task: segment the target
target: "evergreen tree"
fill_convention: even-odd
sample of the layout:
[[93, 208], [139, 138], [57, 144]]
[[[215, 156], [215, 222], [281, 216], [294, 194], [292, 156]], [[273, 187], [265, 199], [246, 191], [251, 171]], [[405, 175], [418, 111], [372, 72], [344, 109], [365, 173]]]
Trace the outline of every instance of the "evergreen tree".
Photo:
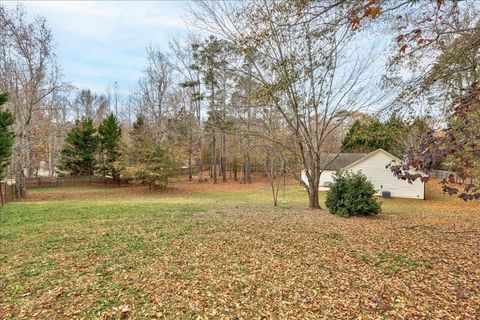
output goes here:
[[85, 119], [81, 121], [77, 120], [75, 125], [68, 134], [65, 141], [65, 145], [61, 153], [61, 160], [60, 169], [67, 171], [72, 175], [93, 175], [96, 167], [96, 158], [95, 160], [98, 144], [98, 137], [92, 121], [91, 119]]
[[132, 180], [133, 183], [147, 184], [151, 187], [158, 186], [162, 188], [166, 188], [168, 183], [168, 179], [173, 176], [177, 168], [177, 162], [164, 146], [156, 142], [154, 135], [145, 123], [143, 117], [139, 116], [133, 126], [133, 130], [130, 133], [130, 142], [124, 148], [119, 163], [118, 168], [124, 177]]
[[358, 152], [369, 152], [381, 148], [389, 152], [389, 148], [391, 141], [390, 136], [385, 134], [385, 126], [379, 119], [375, 119], [365, 123], [363, 123], [357, 120], [353, 123], [342, 142], [342, 146], [345, 151]]
[[[8, 111], [0, 110], [0, 180], [4, 178], [5, 170], [9, 163], [12, 155], [12, 150], [14, 139], [14, 133], [10, 130], [10, 126], [13, 125], [14, 121], [13, 115]], [[0, 106], [6, 103], [8, 98], [7, 94], [0, 94]]]
[[357, 120], [352, 124], [342, 142], [343, 150], [353, 152], [370, 152], [375, 150], [381, 148], [400, 157], [402, 151], [400, 145], [401, 140], [405, 137], [408, 132], [409, 127], [401, 118], [394, 114], [387, 121], [383, 122], [376, 118], [365, 122]]
[[119, 156], [119, 152], [121, 136], [121, 128], [119, 123], [113, 113], [103, 120], [98, 129], [100, 149], [101, 163], [100, 171], [101, 171], [103, 175], [109, 175], [116, 180], [118, 177], [118, 173], [114, 165], [115, 161], [117, 161]]

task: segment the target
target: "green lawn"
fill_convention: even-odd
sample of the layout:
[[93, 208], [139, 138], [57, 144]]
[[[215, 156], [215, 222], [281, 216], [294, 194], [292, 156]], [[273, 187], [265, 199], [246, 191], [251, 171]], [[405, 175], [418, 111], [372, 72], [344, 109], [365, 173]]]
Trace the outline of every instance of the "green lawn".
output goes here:
[[432, 201], [394, 199], [383, 202], [383, 214], [376, 217], [343, 219], [324, 212], [305, 209], [306, 195], [297, 184], [288, 186], [280, 207], [272, 208], [269, 189], [263, 185], [218, 187], [208, 192], [185, 184], [167, 192], [135, 188], [82, 187], [32, 190], [31, 201], [10, 203], [0, 210], [0, 318], [196, 318], [361, 318], [474, 318], [480, 314], [480, 260], [478, 248], [480, 217], [478, 205], [430, 193]]

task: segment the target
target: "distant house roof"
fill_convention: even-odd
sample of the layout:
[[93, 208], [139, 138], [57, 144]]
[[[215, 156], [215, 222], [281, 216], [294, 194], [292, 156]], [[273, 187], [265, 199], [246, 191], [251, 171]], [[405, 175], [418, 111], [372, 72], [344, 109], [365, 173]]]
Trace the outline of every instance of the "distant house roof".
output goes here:
[[[378, 153], [383, 153], [387, 155], [393, 159], [398, 164], [402, 162], [399, 158], [380, 148], [367, 154], [363, 153], [352, 153], [330, 154], [325, 154], [321, 155], [321, 160], [322, 164], [321, 169], [326, 170], [338, 170], [342, 169], [347, 170], [359, 163], [364, 161], [369, 158]], [[427, 175], [419, 170], [414, 171], [423, 175]]]
[[361, 159], [368, 155], [364, 153], [342, 153], [340, 154], [325, 154], [321, 155], [321, 161], [322, 163], [321, 168], [324, 170], [338, 170], [344, 168]]

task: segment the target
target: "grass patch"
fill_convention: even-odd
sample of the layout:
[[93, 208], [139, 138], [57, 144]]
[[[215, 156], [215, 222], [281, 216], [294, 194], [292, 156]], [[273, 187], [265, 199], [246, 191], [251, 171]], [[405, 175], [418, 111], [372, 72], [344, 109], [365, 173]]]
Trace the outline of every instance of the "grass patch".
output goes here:
[[416, 268], [421, 266], [425, 266], [424, 262], [414, 260], [407, 255], [402, 253], [381, 252], [377, 254], [378, 263], [377, 265], [379, 269], [384, 272], [389, 272], [394, 273], [401, 269], [406, 269], [404, 268], [411, 269]]
[[[289, 185], [282, 207], [273, 209], [269, 187], [257, 184], [250, 186], [208, 186], [214, 190], [190, 189], [183, 185], [167, 192], [149, 191], [145, 188], [88, 188], [38, 189], [31, 192], [33, 201], [11, 203], [0, 210], [0, 318], [119, 318], [127, 312], [130, 318], [161, 318], [234, 317], [253, 318], [261, 316], [268, 318], [347, 318], [353, 315], [365, 318], [390, 318], [397, 313], [413, 318], [437, 318], [462, 314], [473, 317], [480, 276], [477, 266], [480, 260], [476, 244], [480, 222], [477, 207], [441, 197], [426, 201], [394, 199], [384, 200], [382, 214], [373, 218], [342, 219], [324, 212], [305, 209], [307, 194], [297, 185]], [[453, 283], [461, 291], [451, 293]]]
[[323, 235], [326, 237], [326, 238], [340, 241], [344, 239], [344, 236], [341, 234], [337, 232], [328, 232]]

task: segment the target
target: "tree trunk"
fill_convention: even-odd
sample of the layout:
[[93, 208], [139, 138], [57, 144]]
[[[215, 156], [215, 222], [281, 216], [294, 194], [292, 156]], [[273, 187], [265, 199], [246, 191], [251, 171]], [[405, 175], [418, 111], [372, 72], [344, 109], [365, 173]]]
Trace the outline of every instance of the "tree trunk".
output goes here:
[[26, 198], [27, 194], [26, 183], [25, 177], [23, 169], [19, 163], [15, 167], [15, 185], [16, 191], [19, 197], [22, 198]]
[[[225, 128], [222, 128], [222, 133], [221, 154], [221, 164], [222, 178], [223, 182], [227, 182], [226, 173], [226, 137]], [[223, 82], [222, 101], [222, 123], [225, 124], [226, 118], [226, 80], [224, 76], [223, 78]]]
[[191, 183], [192, 180], [192, 155], [190, 151], [189, 155], [188, 164], [188, 178]]
[[25, 139], [26, 133], [24, 129], [20, 135], [18, 144], [14, 147], [13, 152], [13, 166], [15, 178], [15, 186], [17, 194], [20, 198], [25, 198], [27, 195], [27, 193], [24, 168], [26, 163], [26, 155], [28, 152], [26, 149], [27, 144]]
[[[193, 116], [189, 115], [188, 142], [189, 143], [188, 148], [188, 153], [189, 157], [188, 162], [188, 173], [189, 181], [191, 182], [193, 178], [192, 167], [193, 147], [193, 138], [192, 125], [193, 127], [192, 121], [192, 117]], [[190, 113], [192, 109], [192, 104], [190, 102]]]
[[233, 164], [234, 176], [234, 180], [237, 181], [237, 167], [236, 158], [234, 158]]
[[276, 192], [274, 182], [272, 181], [270, 183], [271, 185], [273, 199], [274, 205], [275, 208], [277, 206], [278, 192]]
[[210, 101], [211, 106], [213, 122], [212, 135], [212, 152], [213, 176], [214, 184], [218, 183], [217, 182], [217, 174], [216, 143], [216, 131], [215, 127], [217, 124], [215, 102], [215, 89], [213, 81], [212, 80], [210, 89], [211, 91], [211, 103]]
[[31, 167], [31, 149], [30, 140], [27, 136], [25, 139], [25, 144], [23, 145], [26, 145], [25, 152], [25, 161], [24, 166], [25, 172], [23, 173], [25, 177], [30, 177], [32, 176], [31, 173], [32, 172]]
[[47, 168], [48, 172], [48, 176], [51, 176], [52, 168], [52, 156], [53, 150], [52, 145], [52, 141], [54, 141], [51, 134], [49, 134], [47, 140], [47, 157], [48, 157], [47, 161], [48, 165]]
[[244, 158], [244, 161], [242, 165], [242, 171], [243, 175], [242, 179], [242, 183], [247, 183], [247, 178], [246, 171], [247, 169], [246, 158]]
[[315, 184], [310, 184], [308, 192], [309, 200], [309, 208], [314, 209], [321, 209], [319, 202], [319, 193], [318, 186], [313, 185]]
[[244, 159], [243, 172], [243, 183], [251, 183], [251, 171], [249, 155], [246, 155]]
[[213, 173], [213, 181], [215, 185], [217, 182], [217, 172], [216, 153], [216, 135], [215, 128], [211, 131], [213, 131], [212, 138], [212, 155]]
[[[198, 139], [197, 144], [198, 142], [198, 164], [199, 168], [198, 179], [199, 182], [204, 182], [203, 179], [203, 171], [204, 167], [203, 162], [203, 155], [202, 150], [203, 152], [202, 139], [203, 135], [202, 131], [201, 110], [201, 104], [199, 100], [196, 100], [197, 109], [197, 113]], [[200, 79], [198, 72], [197, 75], [197, 82], [200, 87]], [[201, 91], [199, 86], [198, 91]], [[195, 94], [195, 90], [194, 88], [194, 92]]]
[[221, 167], [222, 172], [222, 176], [223, 182], [227, 182], [226, 171], [226, 136], [225, 132], [222, 132], [222, 159], [221, 163], [222, 169]]
[[199, 152], [198, 161], [198, 182], [203, 182], [203, 171], [204, 167], [203, 163], [202, 144], [202, 134], [200, 130], [201, 129], [199, 129], [198, 146], [198, 154]]
[[198, 175], [198, 182], [203, 182], [203, 163], [201, 148], [200, 149], [200, 154], [198, 166], [199, 167], [198, 172], [199, 170]]
[[188, 162], [188, 178], [190, 182], [191, 182], [193, 178], [192, 167], [192, 159], [193, 145], [192, 147], [193, 141], [191, 131], [190, 132], [189, 138], [189, 142], [188, 155], [189, 155]]
[[248, 155], [247, 154], [246, 171], [246, 177], [247, 183], [251, 184], [251, 171], [250, 156]]

